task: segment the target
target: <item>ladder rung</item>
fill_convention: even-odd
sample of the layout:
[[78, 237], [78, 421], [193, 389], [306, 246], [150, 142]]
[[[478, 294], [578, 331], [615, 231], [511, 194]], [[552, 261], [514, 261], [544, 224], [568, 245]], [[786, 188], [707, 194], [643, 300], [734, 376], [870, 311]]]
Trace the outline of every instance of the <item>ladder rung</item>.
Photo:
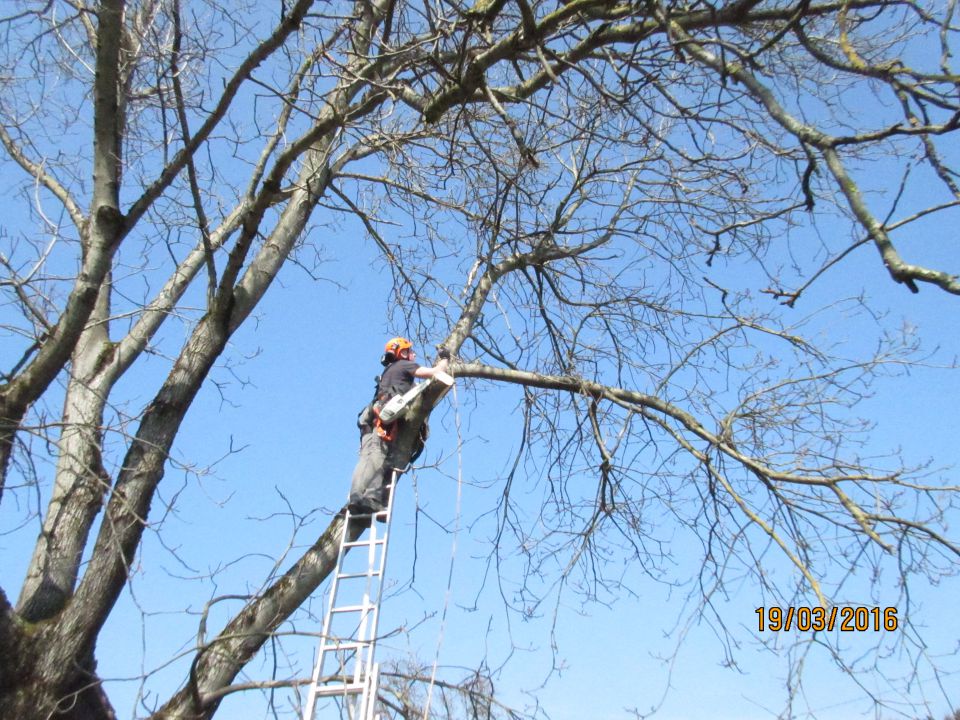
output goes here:
[[382, 537], [380, 538], [349, 542], [344, 542], [342, 547], [354, 547], [374, 545], [379, 545], [384, 544], [385, 538]]
[[367, 572], [347, 573], [341, 573], [336, 576], [337, 580], [346, 579], [352, 579], [370, 577], [375, 577], [381, 575], [381, 570], [372, 570]]
[[331, 608], [330, 613], [353, 612], [357, 612], [369, 610], [375, 607], [375, 604], [371, 603], [367, 604], [350, 605]]
[[338, 684], [318, 686], [314, 690], [317, 696], [327, 696], [348, 695], [359, 694], [363, 692], [364, 688], [364, 683], [342, 683]]
[[352, 640], [346, 641], [328, 640], [323, 643], [321, 648], [321, 652], [333, 652], [343, 650], [358, 650], [366, 648], [372, 643], [363, 641]]
[[370, 517], [385, 516], [388, 512], [387, 508], [383, 508], [383, 509], [370, 512], [355, 512], [348, 509], [348, 513], [353, 517]]

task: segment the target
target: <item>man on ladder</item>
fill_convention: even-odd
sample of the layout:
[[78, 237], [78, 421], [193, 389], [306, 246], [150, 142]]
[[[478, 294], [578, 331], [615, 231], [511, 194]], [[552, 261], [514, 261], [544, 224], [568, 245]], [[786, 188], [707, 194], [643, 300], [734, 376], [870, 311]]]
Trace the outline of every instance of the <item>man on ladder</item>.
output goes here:
[[[452, 381], [447, 374], [448, 358], [442, 350], [439, 362], [433, 367], [425, 367], [416, 363], [412, 343], [404, 337], [395, 337], [387, 341], [381, 363], [386, 368], [377, 380], [373, 401], [361, 411], [358, 422], [361, 434], [359, 459], [353, 473], [348, 505], [352, 515], [376, 514], [384, 509], [386, 488], [391, 479], [394, 468], [401, 470], [416, 458], [426, 436], [426, 425], [422, 427], [420, 441], [412, 456], [401, 463], [393, 455], [392, 444], [402, 420], [397, 419], [402, 412], [403, 400], [414, 387], [415, 379], [428, 379], [437, 378], [449, 385]], [[384, 409], [399, 406], [401, 410], [386, 417]]]
[[[304, 720], [314, 720], [318, 699], [324, 697], [337, 699], [348, 720], [374, 720], [379, 668], [374, 658], [394, 492], [397, 479], [422, 448], [426, 425], [421, 430], [420, 442], [409, 459], [396, 457], [391, 443], [395, 439], [406, 408], [434, 380], [449, 388], [454, 380], [445, 372], [449, 358], [441, 353], [441, 359], [432, 369], [418, 366], [409, 340], [398, 336], [387, 342], [382, 362], [386, 369], [378, 380], [373, 402], [360, 414], [361, 443], [360, 458], [353, 475], [349, 502], [344, 511], [339, 549], [330, 589], [317, 658], [303, 714]], [[346, 567], [347, 552], [352, 549], [366, 549], [359, 558], [359, 568]], [[363, 531], [354, 518], [369, 526], [369, 537], [360, 540]], [[380, 533], [373, 522], [374, 518], [387, 524]], [[414, 386], [416, 377], [428, 381]]]

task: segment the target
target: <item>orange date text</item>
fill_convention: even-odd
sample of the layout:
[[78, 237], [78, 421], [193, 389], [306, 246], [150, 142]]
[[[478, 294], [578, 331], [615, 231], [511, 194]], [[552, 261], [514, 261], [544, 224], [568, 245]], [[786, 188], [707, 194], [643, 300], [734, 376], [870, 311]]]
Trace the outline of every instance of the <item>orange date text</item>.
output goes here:
[[771, 606], [757, 608], [758, 631], [787, 632], [832, 631], [836, 629], [842, 632], [897, 631], [899, 624], [896, 607], [834, 606], [829, 608], [819, 607], [783, 607]]

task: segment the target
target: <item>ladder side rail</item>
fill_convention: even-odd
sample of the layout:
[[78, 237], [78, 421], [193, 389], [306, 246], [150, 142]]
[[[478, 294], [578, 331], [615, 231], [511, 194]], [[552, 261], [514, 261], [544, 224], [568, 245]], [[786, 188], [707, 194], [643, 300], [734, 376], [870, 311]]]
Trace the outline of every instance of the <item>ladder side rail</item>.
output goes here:
[[308, 694], [307, 703], [304, 714], [304, 720], [313, 720], [314, 716], [318, 685], [322, 674], [326, 654], [333, 647], [329, 642], [329, 634], [333, 613], [339, 589], [339, 573], [345, 554], [345, 548], [350, 522], [349, 509], [344, 517], [334, 574], [330, 587], [327, 608], [322, 627], [316, 662], [312, 675], [312, 680]]
[[[331, 602], [325, 622], [325, 630], [323, 640], [327, 651], [335, 653], [337, 664], [337, 674], [344, 689], [349, 685], [357, 685], [364, 676], [364, 652], [368, 641], [363, 637], [362, 628], [365, 624], [365, 618], [369, 612], [369, 603], [365, 594], [359, 605], [345, 605], [337, 606], [335, 602]], [[351, 633], [354, 639], [345, 644], [332, 640], [329, 633], [334, 613], [359, 613], [358, 625]], [[342, 542], [333, 582], [337, 584], [339, 590], [339, 580], [347, 573], [342, 572], [343, 560], [349, 547], [354, 547], [354, 543]], [[353, 677], [348, 679], [348, 659], [337, 651], [343, 650], [344, 644], [353, 648]], [[360, 578], [365, 578], [367, 586], [372, 581], [369, 564], [366, 572], [357, 574]], [[345, 518], [345, 528], [351, 524], [352, 517], [349, 508]], [[375, 552], [376, 546], [374, 542], [358, 544], [369, 544], [369, 552]], [[345, 529], [344, 540], [347, 536]]]
[[[335, 607], [330, 612], [359, 613], [357, 624], [352, 632], [355, 642], [349, 643], [355, 647], [355, 666], [352, 684], [357, 685], [361, 683], [366, 674], [365, 668], [369, 666], [369, 660], [365, 657], [369, 642], [369, 620], [370, 614], [373, 609], [370, 599], [373, 594], [371, 590], [375, 581], [379, 585], [382, 581], [382, 562], [376, 563], [378, 545], [386, 544], [386, 536], [381, 539], [377, 539], [375, 529], [371, 529], [372, 538], [359, 544], [368, 547], [366, 571], [362, 572], [340, 573], [341, 578], [346, 577], [357, 580], [366, 580], [363, 584], [363, 596], [359, 604], [355, 605]], [[382, 559], [382, 546], [380, 555]]]
[[[367, 675], [372, 660], [369, 651], [371, 616], [376, 610], [371, 598], [380, 596], [373, 590], [375, 581], [378, 590], [383, 578], [379, 577], [382, 571], [382, 546], [386, 543], [387, 537], [378, 538], [375, 525], [370, 539], [359, 543], [346, 543], [351, 547], [364, 544], [368, 549], [366, 571], [354, 573], [338, 573], [338, 577], [348, 576], [352, 579], [365, 579], [362, 588], [363, 595], [359, 603], [354, 605], [335, 605], [329, 609], [329, 614], [355, 614], [358, 618], [350, 635], [355, 639], [347, 643], [331, 642], [329, 637], [325, 638], [328, 651], [336, 651], [348, 644], [354, 651], [352, 677], [348, 679], [348, 672], [345, 664], [341, 661], [338, 670], [344, 684], [361, 687]], [[379, 563], [377, 552], [380, 547]]]
[[[386, 502], [384, 508], [386, 515], [382, 536], [378, 537], [378, 524], [372, 515], [370, 519], [370, 542], [367, 555], [367, 575], [363, 590], [361, 617], [356, 638], [366, 644], [358, 653], [359, 657], [355, 667], [354, 682], [364, 686], [364, 695], [367, 694], [368, 679], [373, 662], [379, 611], [378, 603], [382, 595], [384, 560], [388, 546], [389, 534], [389, 521], [392, 511], [393, 490], [396, 482], [396, 476], [393, 472], [388, 488]], [[364, 717], [365, 711], [360, 707], [360, 719]], [[377, 550], [378, 546], [380, 551], [378, 556]]]
[[388, 549], [389, 545], [386, 541], [391, 526], [394, 495], [396, 487], [401, 471], [393, 468], [387, 498], [386, 509], [387, 513], [385, 526], [387, 530], [380, 558], [380, 575], [381, 581], [378, 585], [376, 592], [376, 599], [373, 605], [372, 630], [370, 641], [367, 651], [369, 655], [369, 661], [372, 665], [373, 674], [368, 679], [373, 681], [365, 684], [363, 693], [364, 699], [364, 715], [361, 716], [361, 720], [371, 720], [378, 690], [379, 674], [379, 665], [373, 662], [377, 643], [377, 635], [382, 597]]
[[[371, 601], [373, 587], [374, 569], [376, 561], [378, 542], [377, 524], [371, 516], [370, 535], [370, 543], [367, 554], [367, 563], [366, 580], [363, 585], [361, 605], [363, 609], [357, 633], [357, 639], [365, 642], [370, 639], [369, 630], [369, 612], [372, 606]], [[387, 540], [386, 533], [381, 540], [381, 556], [386, 546]]]
[[357, 716], [359, 720], [373, 720], [376, 695], [379, 684], [379, 663], [374, 663], [365, 683], [363, 692], [359, 699]]
[[[373, 661], [379, 609], [377, 603], [371, 601], [373, 597], [380, 598], [382, 593], [384, 558], [388, 546], [389, 532], [389, 520], [392, 509], [392, 491], [395, 481], [395, 474], [391, 481], [385, 506], [387, 524], [382, 537], [378, 537], [377, 524], [373, 515], [370, 519], [369, 540], [367, 558], [367, 574], [363, 589], [363, 596], [360, 604], [362, 608], [356, 636], [363, 646], [359, 649], [353, 679], [354, 684], [361, 686], [362, 690], [348, 700], [347, 710], [349, 720], [367, 720], [371, 703], [371, 696], [375, 694], [376, 683], [371, 694], [371, 683], [377, 667]], [[379, 578], [375, 591], [373, 587], [373, 577]], [[376, 554], [380, 547], [379, 562]]]

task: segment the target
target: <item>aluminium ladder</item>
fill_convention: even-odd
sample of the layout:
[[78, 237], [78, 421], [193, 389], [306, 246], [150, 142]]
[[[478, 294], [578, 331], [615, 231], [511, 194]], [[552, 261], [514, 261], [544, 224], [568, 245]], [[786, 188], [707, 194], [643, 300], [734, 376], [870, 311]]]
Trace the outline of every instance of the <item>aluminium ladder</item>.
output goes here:
[[[394, 492], [401, 471], [394, 469], [388, 484], [384, 509], [371, 515], [354, 515], [347, 506], [334, 575], [330, 586], [328, 608], [324, 619], [319, 648], [306, 703], [303, 720], [313, 720], [318, 698], [333, 698], [338, 701], [348, 720], [374, 720], [374, 708], [378, 685], [379, 666], [374, 660], [380, 606], [386, 561]], [[369, 522], [370, 528], [365, 539], [349, 540], [349, 528], [359, 522]], [[366, 548], [366, 554], [356, 552], [349, 557], [356, 561], [365, 562], [365, 567], [352, 568], [346, 563], [347, 553], [351, 548]], [[341, 590], [350, 600], [340, 601]], [[384, 523], [380, 528], [375, 519]]]

